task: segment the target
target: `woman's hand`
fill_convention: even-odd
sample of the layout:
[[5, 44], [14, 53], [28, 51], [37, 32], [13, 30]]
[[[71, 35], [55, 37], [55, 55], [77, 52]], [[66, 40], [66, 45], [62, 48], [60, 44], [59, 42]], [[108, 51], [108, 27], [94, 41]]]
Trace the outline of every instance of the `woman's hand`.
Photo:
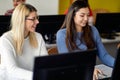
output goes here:
[[117, 48], [120, 48], [120, 42], [117, 46]]
[[103, 74], [103, 73], [100, 69], [96, 69], [95, 67], [93, 75], [93, 80], [98, 80], [98, 74]]

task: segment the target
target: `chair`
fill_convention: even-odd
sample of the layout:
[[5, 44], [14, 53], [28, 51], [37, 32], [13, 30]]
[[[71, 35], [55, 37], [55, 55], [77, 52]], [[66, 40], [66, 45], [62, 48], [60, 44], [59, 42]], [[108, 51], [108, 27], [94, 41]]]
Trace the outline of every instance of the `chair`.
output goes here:
[[48, 53], [49, 55], [53, 55], [58, 54], [58, 52], [57, 47], [52, 47], [48, 49]]

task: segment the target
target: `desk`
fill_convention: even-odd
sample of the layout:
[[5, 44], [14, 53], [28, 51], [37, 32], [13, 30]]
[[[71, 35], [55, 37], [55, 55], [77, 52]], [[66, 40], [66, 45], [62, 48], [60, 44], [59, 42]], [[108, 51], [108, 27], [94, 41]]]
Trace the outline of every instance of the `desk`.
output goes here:
[[56, 47], [56, 44], [46, 44], [47, 49], [51, 48], [52, 47]]
[[102, 37], [102, 42], [106, 44], [107, 43], [113, 43], [120, 42], [120, 36], [119, 36], [114, 39], [103, 39]]
[[[109, 40], [111, 39], [102, 39], [103, 44], [108, 52], [109, 52], [111, 56], [115, 57], [116, 56], [117, 46], [120, 41], [120, 36], [119, 36], [114, 39]], [[113, 69], [104, 65], [101, 65], [102, 62], [97, 58], [96, 64], [98, 65], [96, 67], [100, 69], [106, 74], [107, 74], [107, 78], [104, 77], [104, 76], [98, 80], [110, 80], [109, 77], [111, 77], [112, 70]], [[56, 44], [46, 44], [47, 48], [48, 48], [56, 46]]]
[[[104, 45], [106, 49], [110, 54], [111, 55], [114, 57], [115, 57], [117, 49], [117, 46], [120, 41], [120, 36], [118, 36], [114, 39], [104, 39], [102, 38], [103, 45]], [[57, 45], [55, 44], [46, 44], [47, 49], [51, 47], [55, 47]], [[97, 58], [96, 64], [97, 62], [97, 64], [101, 64], [101, 61]]]

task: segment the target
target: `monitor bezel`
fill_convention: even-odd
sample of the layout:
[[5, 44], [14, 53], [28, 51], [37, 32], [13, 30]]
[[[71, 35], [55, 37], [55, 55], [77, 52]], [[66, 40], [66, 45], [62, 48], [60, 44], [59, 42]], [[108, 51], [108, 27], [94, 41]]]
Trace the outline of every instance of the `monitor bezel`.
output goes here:
[[[45, 71], [43, 69], [47, 70], [48, 69], [53, 69], [53, 68], [57, 69], [61, 69], [61, 67], [63, 67], [70, 66], [70, 67], [74, 65], [76, 67], [77, 65], [77, 68], [82, 66], [82, 67], [84, 66], [83, 70], [86, 66], [86, 70], [85, 68], [86, 71], [82, 71], [87, 75], [83, 75], [85, 76], [83, 80], [92, 80], [93, 76], [94, 67], [96, 63], [96, 58], [97, 50], [89, 50], [85, 51], [79, 51], [68, 53], [61, 54], [55, 55], [46, 56], [36, 57], [35, 60], [34, 65], [34, 69], [33, 80], [42, 80], [40, 79], [47, 80], [52, 80], [50, 79], [46, 79], [48, 78], [43, 76], [46, 76], [42, 73], [46, 73], [41, 71]], [[73, 80], [75, 79], [77, 80], [78, 78], [73, 77], [69, 76], [70, 77], [69, 79]], [[63, 80], [66, 80], [68, 77], [64, 78], [60, 78]], [[39, 73], [42, 75], [38, 75], [40, 69], [41, 72]], [[77, 74], [77, 77], [80, 76], [80, 75]], [[83, 77], [82, 73], [81, 75], [82, 77]], [[73, 79], [72, 78], [72, 77], [75, 78]], [[63, 73], [65, 72], [60, 72]], [[90, 74], [89, 72], [90, 70]], [[54, 80], [56, 80], [55, 78]]]

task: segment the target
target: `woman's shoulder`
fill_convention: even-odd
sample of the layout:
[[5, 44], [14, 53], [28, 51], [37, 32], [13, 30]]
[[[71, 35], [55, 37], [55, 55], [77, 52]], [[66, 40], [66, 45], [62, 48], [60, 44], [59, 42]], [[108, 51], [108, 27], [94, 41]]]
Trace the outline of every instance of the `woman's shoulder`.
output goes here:
[[90, 26], [92, 30], [95, 30], [98, 29], [94, 26]]
[[42, 37], [41, 33], [35, 32], [36, 37], [40, 37], [38, 38]]
[[9, 47], [13, 44], [13, 42], [12, 33], [9, 31], [5, 33], [0, 37], [0, 43], [2, 47], [3, 45]]
[[9, 31], [4, 33], [3, 34], [1, 37], [2, 38], [11, 39], [12, 37], [12, 33]]
[[41, 41], [42, 40], [43, 41], [44, 40], [42, 34], [37, 32], [35, 32], [35, 33], [37, 40]]
[[66, 28], [58, 30], [57, 34], [66, 34]]
[[64, 38], [66, 35], [66, 28], [58, 30], [56, 37], [59, 39], [60, 38]]
[[95, 26], [91, 26], [91, 29], [94, 37], [98, 37], [96, 38], [100, 37], [100, 36], [99, 32]]
[[98, 32], [97, 28], [95, 26], [91, 26], [91, 30], [96, 33], [97, 32]]

